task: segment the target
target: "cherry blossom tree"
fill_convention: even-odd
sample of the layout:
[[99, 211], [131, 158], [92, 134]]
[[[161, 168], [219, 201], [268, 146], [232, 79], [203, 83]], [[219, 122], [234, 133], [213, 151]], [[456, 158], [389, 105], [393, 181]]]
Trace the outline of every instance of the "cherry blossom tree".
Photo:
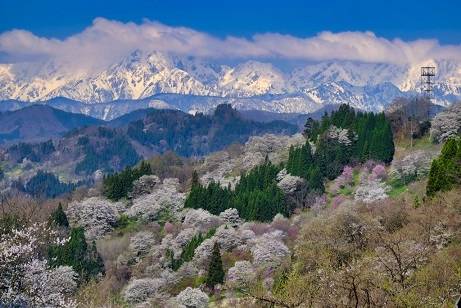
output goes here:
[[72, 307], [76, 304], [68, 298], [75, 290], [77, 286], [76, 281], [77, 275], [73, 269], [67, 266], [62, 266], [55, 268], [50, 268], [46, 259], [41, 256], [41, 252], [49, 244], [61, 245], [65, 243], [66, 239], [59, 239], [54, 231], [42, 223], [26, 227], [21, 230], [13, 229], [9, 233], [5, 233], [0, 236], [0, 306], [60, 307]]
[[371, 203], [388, 198], [387, 192], [391, 189], [384, 183], [380, 181], [376, 180], [369, 180], [362, 184], [356, 189], [354, 197], [355, 200], [364, 202], [365, 203]]
[[203, 308], [207, 308], [209, 299], [207, 294], [200, 290], [200, 289], [188, 287], [182, 291], [176, 296], [176, 300], [180, 307], [188, 307]]
[[435, 116], [431, 123], [431, 127], [430, 131], [431, 137], [434, 142], [440, 143], [445, 141], [449, 139], [450, 137], [458, 135], [461, 131], [461, 104], [457, 103], [447, 108], [445, 111], [441, 112]]
[[249, 287], [251, 283], [255, 280], [256, 276], [256, 272], [252, 264], [248, 261], [236, 261], [234, 266], [229, 269], [227, 275], [226, 283], [229, 287], [239, 289], [245, 288]]

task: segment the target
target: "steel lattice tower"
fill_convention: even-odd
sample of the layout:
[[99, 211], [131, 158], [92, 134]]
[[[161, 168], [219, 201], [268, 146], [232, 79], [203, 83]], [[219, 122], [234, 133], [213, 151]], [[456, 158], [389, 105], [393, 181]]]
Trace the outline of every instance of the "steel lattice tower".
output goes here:
[[421, 91], [422, 95], [431, 98], [432, 96], [432, 92], [434, 83], [435, 71], [435, 67], [431, 66], [423, 66], [425, 67], [421, 67]]

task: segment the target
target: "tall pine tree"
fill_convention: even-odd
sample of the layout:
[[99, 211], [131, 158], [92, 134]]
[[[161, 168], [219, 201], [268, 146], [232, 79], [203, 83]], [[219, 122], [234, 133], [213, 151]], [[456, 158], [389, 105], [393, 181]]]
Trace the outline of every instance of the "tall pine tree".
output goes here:
[[57, 208], [51, 213], [50, 222], [55, 225], [58, 226], [62, 227], [67, 228], [69, 227], [69, 223], [66, 215], [64, 211], [63, 210], [61, 202], [59, 202], [59, 204]]
[[224, 282], [224, 278], [225, 274], [223, 268], [220, 250], [219, 245], [217, 242], [214, 243], [211, 259], [209, 264], [208, 273], [206, 279], [206, 285], [210, 288], [214, 289], [214, 288], [217, 284], [221, 284]]
[[461, 184], [461, 139], [450, 138], [444, 145], [441, 152], [441, 155], [432, 162], [426, 189], [426, 194], [429, 196], [433, 196], [439, 191], [447, 191], [453, 188], [454, 184]]

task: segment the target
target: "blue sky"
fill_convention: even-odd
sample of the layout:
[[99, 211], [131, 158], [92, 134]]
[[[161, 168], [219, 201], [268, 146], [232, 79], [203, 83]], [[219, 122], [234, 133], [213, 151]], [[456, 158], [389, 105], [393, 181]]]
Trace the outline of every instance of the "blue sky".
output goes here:
[[138, 0], [123, 1], [115, 0], [104, 1], [90, 0], [59, 1], [45, 0], [38, 1], [8, 0], [0, 0], [0, 33], [12, 29], [22, 29], [27, 30], [39, 36], [61, 38], [80, 32], [91, 24], [97, 16], [120, 21], [141, 23], [145, 18], [171, 26], [183, 26], [208, 33], [220, 37], [231, 35], [243, 37], [249, 37], [256, 33], [274, 32], [302, 37], [312, 36], [321, 31], [328, 30], [333, 32], [352, 31], [372, 31], [378, 36], [390, 39], [399, 38], [410, 40], [421, 38], [436, 38], [443, 44], [461, 44], [461, 2], [449, 0], [429, 1], [424, 0], [400, 1], [391, 0], [383, 1], [339, 1], [335, 0], [319, 1], [253, 1], [249, 0], [217, 1]]

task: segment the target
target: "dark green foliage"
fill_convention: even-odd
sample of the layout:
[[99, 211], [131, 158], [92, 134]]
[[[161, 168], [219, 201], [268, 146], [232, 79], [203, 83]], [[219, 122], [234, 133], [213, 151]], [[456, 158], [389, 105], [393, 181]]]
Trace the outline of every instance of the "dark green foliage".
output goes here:
[[75, 173], [78, 174], [89, 174], [97, 170], [100, 164], [99, 163], [100, 159], [99, 159], [97, 154], [93, 148], [92, 149], [91, 145], [87, 144], [87, 146], [85, 146], [84, 152], [84, 156], [83, 160], [78, 163], [77, 164], [75, 168]]
[[128, 216], [124, 214], [122, 214], [117, 221], [116, 228], [121, 229], [123, 229], [127, 227], [131, 224], [136, 221], [136, 218], [133, 218]]
[[58, 178], [54, 174], [46, 172], [40, 171], [26, 183], [24, 187], [24, 191], [34, 197], [39, 198], [53, 198], [62, 194], [70, 192], [74, 190], [77, 185], [72, 183], [68, 183], [70, 184], [60, 182]]
[[133, 182], [141, 177], [141, 176], [151, 174], [151, 169], [149, 163], [142, 161], [140, 165], [136, 168], [132, 168], [128, 167], [121, 172], [110, 175], [104, 178], [103, 183], [103, 190], [104, 194], [107, 198], [115, 201], [128, 196], [128, 193], [132, 191], [133, 186]]
[[[297, 148], [291, 147], [289, 151], [289, 157], [286, 166], [287, 171], [291, 174], [302, 177], [307, 181], [309, 191], [314, 192], [322, 193], [324, 190], [323, 180], [325, 175], [320, 170], [324, 170], [325, 174], [328, 173], [331, 168], [339, 169], [335, 160], [337, 159], [328, 155], [329, 154], [339, 153], [342, 154], [342, 152], [326, 151], [325, 146], [320, 147], [317, 151], [315, 157], [312, 153], [312, 150], [310, 145], [307, 141], [306, 144]], [[328, 144], [331, 146], [334, 144]], [[334, 172], [339, 172], [335, 170]]]
[[[340, 108], [329, 115], [325, 113], [320, 121], [316, 121], [310, 118], [306, 121], [304, 134], [309, 140], [300, 148], [290, 148], [289, 157], [286, 168], [290, 174], [300, 176], [307, 180], [309, 191], [324, 192], [323, 182], [325, 178], [331, 180], [340, 175], [345, 165], [370, 160], [381, 161], [385, 163], [391, 163], [394, 153], [394, 146], [391, 126], [383, 113], [378, 114], [362, 112], [357, 112], [348, 105], [342, 104]], [[328, 136], [328, 130], [333, 126], [349, 130], [348, 138], [350, 143], [346, 145]], [[308, 141], [315, 143], [316, 151], [313, 155]]]
[[234, 207], [238, 209], [240, 216], [248, 220], [254, 220], [266, 222], [272, 220], [274, 216], [278, 213], [288, 216], [291, 214], [284, 200], [284, 196], [281, 190], [277, 187], [276, 183], [272, 183], [268, 186], [261, 190], [257, 189], [250, 191], [241, 192], [235, 196], [234, 203]]
[[194, 116], [178, 111], [168, 110], [153, 110], [142, 120], [132, 122], [128, 125], [127, 132], [128, 136], [146, 146], [153, 148], [156, 152], [161, 153], [171, 150], [179, 155], [187, 157], [204, 155], [210, 152], [220, 150], [233, 143], [243, 143], [247, 141], [250, 136], [265, 133], [294, 133], [298, 130], [295, 126], [281, 121], [275, 121], [267, 123], [255, 122], [247, 120], [241, 117], [239, 113], [230, 106], [226, 104], [218, 105], [214, 115], [197, 114]]
[[217, 284], [221, 284], [224, 282], [224, 278], [225, 274], [223, 268], [220, 250], [219, 245], [217, 242], [215, 242], [208, 270], [208, 273], [206, 279], [206, 283], [207, 287], [212, 288], [214, 288]]
[[44, 142], [32, 144], [33, 143], [19, 143], [12, 146], [8, 148], [7, 152], [15, 161], [19, 163], [26, 159], [27, 159], [33, 162], [40, 162], [46, 157], [50, 156], [55, 150], [54, 143], [50, 140]]
[[83, 228], [80, 227], [71, 229], [70, 235], [70, 239], [65, 245], [54, 245], [49, 248], [48, 255], [50, 266], [55, 267], [64, 265], [71, 266], [79, 275], [82, 281], [86, 281], [104, 271], [104, 264], [96, 249], [96, 246], [94, 240], [90, 246], [86, 242]]
[[290, 174], [306, 178], [308, 174], [309, 170], [313, 165], [314, 161], [312, 155], [312, 151], [309, 143], [307, 142], [301, 147], [295, 148], [292, 146], [289, 151], [289, 158], [286, 165], [286, 169]]
[[240, 181], [236, 186], [234, 192], [228, 188], [222, 188], [219, 183], [212, 182], [206, 187], [199, 183], [193, 186], [186, 200], [185, 207], [194, 208], [202, 208], [216, 215], [229, 208], [236, 208], [239, 212], [239, 216], [247, 220], [269, 221], [278, 213], [288, 216], [291, 212], [287, 203], [285, 202], [283, 192], [276, 186], [276, 176], [281, 169], [267, 161], [262, 165], [258, 166], [246, 174], [242, 175]]
[[320, 129], [320, 124], [319, 122], [314, 120], [313, 118], [309, 117], [306, 121], [305, 125], [304, 126], [304, 135], [308, 137], [313, 137], [318, 135], [319, 127]]
[[325, 191], [323, 180], [323, 176], [321, 170], [319, 166], [312, 166], [309, 170], [307, 178], [307, 183], [308, 189], [312, 192], [320, 193], [320, 194]]
[[38, 155], [37, 155], [33, 149], [33, 145], [24, 143], [20, 143], [10, 147], [8, 150], [9, 154], [15, 157], [17, 162], [19, 163], [25, 158], [31, 161], [35, 162], [39, 161]]
[[[352, 146], [350, 160], [354, 160], [363, 162], [369, 159], [390, 163], [393, 157], [394, 151], [393, 135], [390, 123], [383, 113], [376, 114], [371, 112], [356, 112], [350, 105], [342, 104], [338, 110], [333, 112], [329, 116], [326, 112], [319, 123], [311, 119], [307, 119], [305, 133], [311, 141], [321, 144], [327, 140], [321, 136], [333, 125], [340, 128], [347, 129], [355, 134], [356, 140]], [[354, 139], [352, 135], [350, 139]]]
[[116, 223], [116, 228], [115, 226], [114, 232], [118, 235], [122, 236], [128, 233], [132, 233], [138, 231], [141, 224], [141, 222], [135, 217], [130, 217], [122, 213]]
[[55, 148], [53, 143], [52, 140], [49, 140], [38, 144], [39, 149], [38, 150], [39, 155], [49, 155], [55, 151]]
[[51, 214], [50, 221], [54, 225], [67, 228], [68, 226], [69, 228], [69, 223], [66, 215], [64, 211], [63, 210], [62, 205], [60, 202], [58, 206]]
[[107, 171], [120, 170], [125, 167], [135, 165], [141, 158], [137, 153], [129, 141], [124, 136], [117, 136], [115, 132], [107, 128], [98, 127], [98, 132], [99, 136], [102, 140], [94, 144], [87, 140], [79, 138], [78, 143], [82, 145], [84, 157], [76, 166], [75, 171], [78, 174], [89, 174], [99, 169]]
[[426, 194], [429, 196], [434, 196], [437, 191], [447, 191], [453, 188], [453, 185], [460, 184], [461, 178], [461, 139], [450, 138], [444, 145], [441, 152], [441, 155], [432, 162], [426, 189]]
[[195, 253], [195, 249], [206, 239], [211, 238], [214, 234], [216, 230], [212, 229], [204, 236], [200, 233], [192, 238], [186, 245], [183, 250], [179, 259], [174, 259], [173, 253], [171, 250], [167, 250], [167, 256], [170, 260], [170, 266], [175, 272], [186, 262], [190, 262], [193, 258]]
[[238, 210], [241, 217], [248, 220], [269, 221], [278, 213], [288, 216], [291, 214], [287, 203], [285, 202], [283, 192], [277, 186], [276, 177], [280, 169], [267, 160], [264, 164], [256, 167], [246, 174], [242, 175], [239, 183], [237, 184], [233, 193], [233, 199], [232, 206]]
[[104, 127], [98, 127], [98, 136], [102, 138], [110, 139], [114, 137], [115, 133], [114, 134], [114, 130]]
[[192, 174], [191, 183], [191, 187], [195, 187], [199, 185], [199, 178], [198, 174], [196, 170], [194, 170]]
[[206, 187], [199, 184], [192, 187], [189, 195], [185, 203], [185, 207], [194, 208], [201, 208], [205, 209], [211, 213], [217, 215], [223, 211], [231, 206], [231, 201], [232, 193], [230, 190], [221, 188], [220, 183], [212, 182]]
[[323, 177], [331, 180], [335, 178], [340, 175], [344, 166], [352, 161], [352, 148], [341, 143], [336, 140], [329, 139], [325, 136], [322, 136], [319, 140], [317, 147], [317, 150], [314, 156], [315, 158], [315, 164], [319, 169]]
[[84, 146], [88, 145], [90, 141], [88, 137], [89, 136], [82, 136], [78, 138], [77, 145]]

